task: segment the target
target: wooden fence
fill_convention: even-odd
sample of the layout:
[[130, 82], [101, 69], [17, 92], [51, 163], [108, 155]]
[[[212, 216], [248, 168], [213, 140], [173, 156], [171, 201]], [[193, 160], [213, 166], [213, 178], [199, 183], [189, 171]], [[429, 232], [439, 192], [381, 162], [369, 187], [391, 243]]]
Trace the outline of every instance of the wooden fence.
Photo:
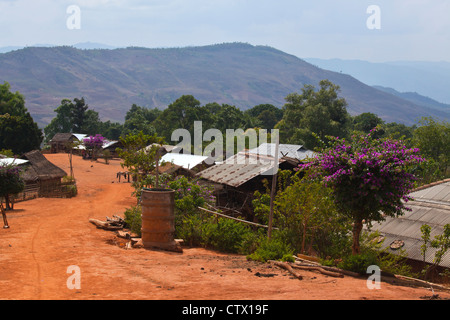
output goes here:
[[27, 184], [22, 192], [12, 197], [14, 202], [20, 202], [42, 197], [47, 198], [71, 198], [77, 194], [77, 188], [75, 182], [64, 182], [62, 183], [57, 183], [48, 185], [41, 185], [38, 183], [31, 184]]

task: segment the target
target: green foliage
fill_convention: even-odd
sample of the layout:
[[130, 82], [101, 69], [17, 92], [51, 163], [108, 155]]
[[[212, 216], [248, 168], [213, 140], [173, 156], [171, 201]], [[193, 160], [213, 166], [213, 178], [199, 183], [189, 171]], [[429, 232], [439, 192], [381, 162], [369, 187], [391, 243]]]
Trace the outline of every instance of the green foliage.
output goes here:
[[[374, 114], [369, 112], [368, 112], [355, 116], [353, 119], [353, 126], [354, 130], [359, 131], [366, 133], [368, 133], [373, 129], [384, 124], [384, 122], [381, 118]], [[376, 132], [377, 138], [378, 138], [384, 135], [385, 131], [382, 129], [383, 130], [379, 130]]]
[[440, 122], [428, 117], [423, 117], [418, 123], [418, 127], [414, 130], [413, 142], [421, 151], [422, 155], [432, 160], [439, 165], [440, 171], [445, 175], [447, 174], [447, 170], [450, 165], [450, 123], [444, 121]]
[[183, 239], [185, 243], [191, 246], [202, 246], [205, 244], [204, 239], [204, 230], [209, 224], [213, 223], [211, 218], [210, 220], [204, 215], [199, 212], [195, 214], [185, 215], [176, 215], [176, 223], [175, 234], [176, 238]]
[[443, 233], [435, 236], [433, 240], [431, 240], [431, 227], [425, 224], [421, 226], [421, 230], [423, 243], [421, 246], [421, 252], [423, 256], [423, 260], [425, 263], [426, 253], [429, 245], [436, 250], [435, 255], [433, 259], [433, 264], [430, 268], [426, 268], [423, 273], [424, 273], [426, 278], [430, 271], [440, 264], [442, 258], [447, 252], [450, 247], [450, 224], [446, 224], [443, 228]]
[[0, 150], [5, 149], [9, 149], [15, 154], [20, 154], [37, 149], [40, 149], [40, 145], [43, 139], [42, 132], [34, 121], [27, 109], [25, 107], [25, 99], [19, 92], [13, 93], [11, 92], [9, 83], [5, 82], [0, 88]]
[[283, 259], [288, 261], [293, 254], [293, 250], [290, 245], [285, 242], [282, 238], [277, 237], [275, 233], [273, 237], [269, 239], [267, 238], [263, 238], [260, 243], [259, 247], [252, 253], [247, 256], [247, 258], [255, 261], [266, 262], [269, 260], [279, 260]]
[[322, 80], [318, 91], [311, 85], [305, 85], [301, 94], [295, 93], [290, 94], [285, 98], [287, 102], [283, 107], [283, 119], [274, 127], [280, 130], [280, 140], [282, 143], [303, 144], [309, 149], [314, 149], [319, 143], [316, 137], [323, 141], [327, 141], [327, 136], [332, 136], [347, 137], [350, 124], [350, 116], [346, 109], [347, 104], [344, 98], [338, 98], [339, 87], [327, 80]]
[[131, 231], [140, 237], [141, 235], [142, 220], [141, 213], [142, 215], [142, 210], [140, 205], [138, 205], [127, 209], [124, 214], [125, 218], [124, 219], [127, 226]]
[[413, 188], [416, 179], [411, 169], [425, 160], [418, 155], [419, 149], [415, 148], [407, 149], [403, 142], [389, 139], [377, 139], [372, 135], [377, 131], [377, 127], [368, 134], [355, 134], [349, 140], [330, 137], [334, 142], [330, 147], [323, 149], [319, 155], [305, 164], [299, 166], [303, 169], [313, 173], [312, 177], [323, 181], [324, 185], [330, 187], [337, 208], [342, 214], [353, 220], [354, 225], [353, 232], [353, 253], [359, 253], [359, 237], [364, 219], [367, 224], [373, 221], [383, 221], [387, 215], [394, 217], [403, 214], [403, 210], [409, 210], [404, 204], [411, 199], [409, 194]]
[[45, 137], [45, 141], [49, 142], [56, 133], [82, 133], [90, 135], [100, 134], [108, 139], [117, 140], [123, 131], [123, 126], [118, 123], [111, 123], [111, 121], [102, 122], [100, 119], [99, 113], [89, 108], [84, 99], [74, 98], [72, 102], [70, 99], [62, 99], [60, 105], [53, 111], [57, 114], [44, 129]]
[[246, 239], [247, 235], [252, 232], [250, 228], [242, 223], [230, 219], [224, 218], [217, 218], [215, 223], [209, 223], [205, 225], [205, 227], [203, 239], [205, 244], [209, 245], [218, 250], [224, 252], [233, 253], [237, 253], [240, 251], [243, 240]]
[[0, 150], [0, 155], [3, 155], [10, 158], [14, 157], [14, 154], [11, 149], [4, 149]]
[[[307, 253], [312, 246], [321, 256], [339, 256], [349, 242], [350, 220], [338, 213], [334, 205], [330, 190], [318, 182], [312, 181], [305, 177], [301, 178], [287, 171], [279, 171], [278, 180], [278, 189], [274, 203], [274, 216], [273, 225], [280, 229], [278, 236], [298, 252]], [[270, 191], [268, 188], [265, 193], [256, 191], [252, 202], [255, 214], [260, 223], [267, 224], [270, 207]]]
[[133, 104], [130, 110], [126, 114], [125, 118], [125, 122], [123, 126], [123, 130], [122, 135], [125, 136], [129, 134], [137, 134], [141, 131], [147, 135], [152, 135], [156, 133], [156, 131], [152, 123], [155, 121], [162, 112], [156, 108], [152, 109], [141, 107], [135, 104]]
[[374, 252], [366, 252], [364, 253], [354, 254], [346, 256], [342, 262], [337, 266], [342, 269], [347, 270], [361, 274], [361, 275], [366, 274], [368, 267], [372, 265], [378, 265], [378, 261], [377, 256]]
[[10, 195], [17, 194], [24, 190], [25, 184], [21, 176], [21, 171], [17, 166], [11, 165], [0, 165], [0, 197], [4, 197], [6, 201], [6, 208], [9, 209], [11, 208], [10, 203]]
[[[149, 173], [153, 171], [159, 158], [157, 154], [159, 148], [157, 145], [163, 143], [163, 139], [156, 136], [156, 134], [152, 135], [146, 135], [141, 131], [137, 134], [130, 134], [125, 137], [119, 138], [124, 148], [117, 148], [116, 150], [122, 160], [121, 165], [124, 169], [126, 167], [131, 174], [136, 178], [132, 184], [135, 189], [135, 194], [139, 196], [140, 192], [144, 187], [148, 187], [145, 179]], [[147, 147], [152, 144], [156, 144], [155, 146]]]

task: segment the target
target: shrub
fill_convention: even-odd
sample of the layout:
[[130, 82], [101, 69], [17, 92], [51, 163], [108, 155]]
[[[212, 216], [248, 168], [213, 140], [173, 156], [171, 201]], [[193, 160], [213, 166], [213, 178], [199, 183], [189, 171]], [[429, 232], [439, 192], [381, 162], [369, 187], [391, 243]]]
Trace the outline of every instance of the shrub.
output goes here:
[[126, 224], [132, 232], [136, 234], [140, 237], [141, 235], [141, 228], [142, 224], [141, 213], [141, 206], [137, 205], [139, 206], [134, 206], [126, 210], [124, 214], [125, 215], [125, 219], [124, 219]]
[[175, 234], [176, 238], [182, 239], [191, 246], [201, 246], [203, 243], [203, 230], [205, 222], [201, 215], [194, 214], [196, 215], [183, 216], [176, 219], [176, 223]]
[[262, 239], [260, 245], [256, 250], [256, 251], [246, 257], [249, 259], [262, 262], [265, 262], [269, 260], [275, 260], [286, 259], [287, 255], [292, 257], [293, 251], [288, 243], [287, 245], [283, 240], [278, 238], [274, 237], [270, 239], [266, 238]]
[[209, 223], [205, 224], [204, 229], [203, 239], [205, 244], [211, 246], [216, 249], [220, 251], [232, 253], [238, 253], [240, 250], [244, 239], [248, 239], [248, 235], [252, 232], [250, 228], [239, 222], [230, 219], [222, 218], [218, 218], [216, 223], [211, 222], [216, 219], [211, 219]]
[[342, 269], [352, 271], [361, 274], [361, 275], [366, 274], [368, 267], [372, 265], [378, 265], [377, 255], [372, 252], [368, 252], [364, 253], [348, 255], [341, 263], [337, 266]]

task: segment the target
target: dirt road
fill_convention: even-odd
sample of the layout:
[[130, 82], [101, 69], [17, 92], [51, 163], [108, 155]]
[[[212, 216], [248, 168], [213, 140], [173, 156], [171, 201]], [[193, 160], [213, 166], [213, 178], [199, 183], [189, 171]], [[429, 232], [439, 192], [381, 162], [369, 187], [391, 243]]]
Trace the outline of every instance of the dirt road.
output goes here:
[[[117, 245], [115, 233], [98, 229], [89, 222], [89, 218], [104, 220], [106, 216], [120, 215], [137, 201], [131, 195], [132, 189], [129, 183], [117, 182], [116, 173], [121, 170], [119, 161], [115, 160], [108, 164], [83, 160], [79, 157], [74, 157], [74, 171], [78, 186], [78, 196], [71, 199], [38, 199], [17, 203], [14, 211], [8, 213], [9, 229], [0, 229], [0, 299], [7, 300], [214, 300], [368, 300], [382, 299], [410, 300], [432, 295], [428, 289], [405, 287], [382, 283], [380, 290], [368, 290], [365, 279], [358, 279], [350, 277], [332, 278], [315, 272], [301, 271], [304, 280], [293, 279], [287, 272], [275, 267], [249, 261], [244, 256], [223, 254], [199, 248], [185, 248], [182, 254], [142, 249], [127, 250]], [[52, 162], [68, 172], [68, 157], [64, 153], [46, 156]], [[79, 267], [79, 288], [69, 286], [74, 284], [71, 266]], [[450, 293], [439, 292], [440, 297], [450, 298]]]

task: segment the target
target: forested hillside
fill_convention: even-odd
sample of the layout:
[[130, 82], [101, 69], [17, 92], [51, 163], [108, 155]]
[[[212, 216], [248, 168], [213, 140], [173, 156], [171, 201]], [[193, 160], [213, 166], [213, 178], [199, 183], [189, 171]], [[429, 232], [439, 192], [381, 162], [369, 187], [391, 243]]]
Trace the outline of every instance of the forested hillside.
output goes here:
[[27, 108], [41, 127], [47, 125], [55, 115], [54, 110], [66, 98], [84, 97], [103, 120], [122, 121], [126, 112], [134, 104], [145, 107], [163, 109], [182, 95], [193, 95], [203, 104], [216, 102], [232, 105], [242, 110], [248, 109], [260, 104], [272, 104], [279, 108], [283, 106], [287, 95], [301, 90], [305, 84], [317, 86], [320, 81], [327, 79], [341, 87], [340, 95], [347, 100], [349, 112], [354, 115], [366, 112], [375, 113], [386, 121], [412, 124], [422, 116], [446, 117], [443, 112], [424, 108], [413, 103], [366, 85], [350, 76], [318, 68], [294, 56], [269, 47], [236, 43], [209, 46], [163, 49], [132, 48], [108, 50], [82, 50], [71, 47], [31, 47], [0, 54], [0, 83], [9, 82], [12, 90], [22, 92], [27, 102]]

